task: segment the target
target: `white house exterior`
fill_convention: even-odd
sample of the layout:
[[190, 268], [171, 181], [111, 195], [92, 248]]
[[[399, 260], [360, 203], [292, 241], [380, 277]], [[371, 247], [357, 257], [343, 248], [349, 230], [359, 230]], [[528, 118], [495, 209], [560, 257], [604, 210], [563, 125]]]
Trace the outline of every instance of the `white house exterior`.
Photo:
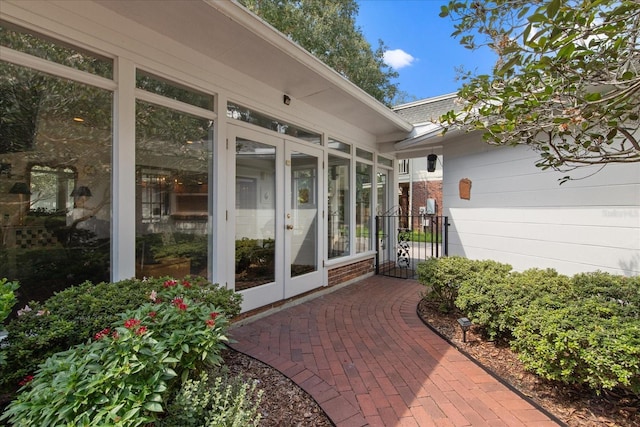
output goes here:
[[[564, 274], [598, 270], [630, 276], [640, 274], [640, 163], [608, 165], [603, 169], [595, 167], [574, 171], [571, 176], [578, 179], [560, 185], [559, 179], [567, 174], [534, 167], [539, 155], [526, 147], [494, 147], [482, 142], [477, 135], [468, 134], [446, 143], [443, 150], [448, 163], [442, 190], [450, 225], [449, 253], [476, 259], [492, 259], [508, 263], [519, 270], [535, 267], [555, 269]], [[466, 178], [471, 181], [470, 199], [460, 198], [460, 180]]]
[[599, 270], [624, 275], [640, 275], [640, 163], [606, 165], [601, 171], [599, 167], [584, 168], [573, 172], [574, 180], [560, 185], [560, 179], [567, 174], [550, 170], [544, 171], [534, 166], [539, 156], [528, 147], [496, 147], [484, 143], [479, 133], [465, 133], [453, 130], [444, 135], [436, 127], [397, 144], [395, 148], [417, 152], [428, 152], [432, 150], [447, 159], [443, 179], [443, 195], [444, 213], [449, 219], [449, 255], [459, 255], [474, 259], [491, 259], [511, 264], [517, 270], [532, 268], [553, 268], [564, 274]]
[[20, 280], [22, 300], [41, 298], [61, 288], [87, 280], [98, 281], [162, 275], [198, 274], [244, 295], [243, 311], [267, 307], [292, 297], [374, 274], [373, 216], [396, 202], [397, 177], [394, 144], [408, 137], [413, 126], [233, 1], [18, 1], [0, 1], [0, 91], [7, 102], [0, 134], [0, 218], [2, 225], [0, 276]]

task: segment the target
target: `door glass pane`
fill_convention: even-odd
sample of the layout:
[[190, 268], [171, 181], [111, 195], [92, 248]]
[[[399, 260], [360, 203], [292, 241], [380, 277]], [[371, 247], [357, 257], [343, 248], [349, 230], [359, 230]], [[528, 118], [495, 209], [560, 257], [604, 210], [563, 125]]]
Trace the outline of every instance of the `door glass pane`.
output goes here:
[[136, 278], [169, 276], [179, 278], [189, 275], [208, 277], [208, 247], [209, 185], [213, 135], [213, 121], [144, 102], [138, 100], [136, 108]]
[[358, 162], [356, 169], [356, 253], [359, 253], [371, 250], [371, 206], [372, 200], [371, 196], [372, 192], [372, 167], [371, 165]]
[[236, 189], [235, 274], [235, 287], [237, 291], [254, 287], [275, 281], [275, 210], [276, 190], [275, 183], [276, 147], [241, 138], [236, 139]]
[[388, 195], [387, 193], [388, 171], [382, 171], [377, 173], [377, 207], [376, 211], [377, 215], [384, 215], [387, 211], [387, 199]]
[[318, 211], [317, 188], [317, 158], [302, 153], [292, 152], [291, 157], [291, 216], [289, 220], [294, 228], [289, 230], [291, 234], [291, 277], [297, 276], [317, 270], [317, 219]]
[[329, 155], [328, 180], [328, 259], [349, 255], [349, 234], [350, 202], [349, 192], [350, 166], [350, 159]]

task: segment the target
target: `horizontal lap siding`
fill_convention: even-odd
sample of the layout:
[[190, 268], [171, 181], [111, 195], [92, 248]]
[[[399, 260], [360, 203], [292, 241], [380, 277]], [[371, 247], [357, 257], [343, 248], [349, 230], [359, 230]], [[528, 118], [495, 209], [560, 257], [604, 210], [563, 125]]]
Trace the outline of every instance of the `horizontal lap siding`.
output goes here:
[[[558, 179], [567, 174], [551, 171], [544, 171], [534, 166], [538, 155], [523, 147], [496, 148], [468, 137], [464, 140], [445, 147], [446, 168], [443, 186], [444, 205], [451, 224], [449, 231], [449, 253], [476, 259], [493, 259], [511, 264], [518, 270], [534, 267], [556, 269], [565, 274], [598, 269], [615, 273], [630, 275], [640, 274], [640, 163], [624, 165], [609, 165], [595, 175], [588, 177], [595, 169], [574, 171], [571, 175], [585, 178], [560, 185]], [[458, 185], [461, 178], [468, 178], [472, 181], [471, 200], [460, 199]]]

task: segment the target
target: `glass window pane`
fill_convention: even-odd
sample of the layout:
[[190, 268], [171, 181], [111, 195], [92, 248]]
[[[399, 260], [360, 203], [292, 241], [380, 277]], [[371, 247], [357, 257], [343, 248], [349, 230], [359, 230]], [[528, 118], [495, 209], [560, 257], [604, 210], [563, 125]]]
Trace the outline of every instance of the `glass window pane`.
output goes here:
[[264, 114], [230, 102], [227, 107], [227, 117], [237, 120], [253, 124], [279, 133], [284, 134], [298, 138], [315, 145], [322, 145], [321, 135], [280, 120], [276, 119]]
[[209, 188], [213, 133], [213, 121], [144, 102], [138, 101], [136, 105], [136, 274], [137, 278], [169, 276], [180, 278], [190, 274], [208, 277], [208, 250]]
[[350, 174], [350, 159], [336, 156], [328, 155], [328, 161], [329, 165], [328, 170], [328, 255], [328, 259], [349, 255], [350, 251]]
[[[19, 307], [31, 300], [44, 300], [55, 292], [88, 280], [97, 283], [110, 280], [112, 135], [112, 92], [55, 77], [22, 67], [0, 62], [0, 219], [1, 228], [0, 261], [0, 276], [20, 281]], [[89, 190], [76, 197], [73, 191], [81, 186]]]
[[113, 60], [52, 39], [34, 32], [4, 21], [0, 21], [0, 45], [47, 60], [109, 79], [113, 79]]
[[236, 142], [236, 225], [235, 248], [235, 287], [236, 291], [255, 287], [275, 281], [275, 216], [276, 184], [275, 179], [276, 147], [246, 139], [238, 138]]
[[372, 188], [372, 176], [373, 166], [358, 162], [356, 169], [356, 253], [359, 253], [371, 250], [371, 235], [373, 234], [371, 230], [372, 224], [371, 218]]
[[332, 138], [329, 138], [328, 145], [329, 148], [349, 154], [351, 154], [351, 145], [341, 142]]
[[378, 164], [384, 166], [391, 168], [393, 167], [393, 160], [380, 156], [378, 156]]
[[376, 211], [377, 215], [382, 215], [386, 213], [388, 209], [388, 178], [389, 174], [388, 171], [382, 171], [377, 174], [377, 206]]
[[214, 97], [210, 94], [203, 93], [191, 88], [188, 88], [166, 80], [141, 70], [137, 70], [136, 75], [136, 86], [141, 89], [172, 99], [176, 100], [205, 109], [213, 110]]
[[316, 271], [318, 267], [317, 258], [318, 213], [317, 186], [318, 178], [317, 173], [318, 157], [296, 152], [291, 152], [291, 220], [293, 228], [291, 232], [291, 277], [297, 276]]
[[373, 159], [373, 153], [359, 148], [356, 148], [356, 156], [363, 159], [372, 161]]

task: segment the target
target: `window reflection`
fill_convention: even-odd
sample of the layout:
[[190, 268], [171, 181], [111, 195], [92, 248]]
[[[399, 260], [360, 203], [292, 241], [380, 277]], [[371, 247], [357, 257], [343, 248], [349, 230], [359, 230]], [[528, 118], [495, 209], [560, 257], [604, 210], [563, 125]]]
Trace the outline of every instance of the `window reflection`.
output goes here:
[[362, 163], [358, 162], [356, 170], [356, 252], [359, 253], [367, 251], [371, 249], [372, 221], [371, 222], [372, 184], [372, 173], [373, 169], [372, 165]]
[[[44, 74], [27, 68], [0, 62], [0, 240], [0, 276], [20, 281], [19, 306], [31, 300], [44, 300], [55, 292], [88, 280], [97, 283], [110, 280], [110, 250], [112, 143], [112, 93], [94, 87]], [[76, 198], [72, 192], [80, 186], [91, 189], [91, 198], [86, 192]]]
[[209, 186], [213, 125], [213, 121], [144, 102], [138, 100], [136, 108], [136, 276], [140, 278], [169, 276], [180, 278], [190, 274], [208, 277], [208, 248]]
[[349, 209], [350, 205], [349, 186], [350, 180], [350, 159], [329, 155], [328, 180], [328, 257], [329, 259], [348, 255], [350, 251], [349, 247], [350, 237], [350, 229], [349, 225], [350, 211]]
[[251, 288], [275, 281], [275, 202], [276, 198], [275, 175], [276, 147], [242, 138], [238, 138], [236, 142], [236, 202], [235, 271], [235, 287], [237, 291]]
[[71, 194], [75, 186], [75, 180], [76, 174], [74, 170], [68, 167], [56, 168], [45, 166], [32, 166], [30, 172], [30, 211], [36, 213], [54, 213], [67, 210], [73, 208], [73, 199]]

